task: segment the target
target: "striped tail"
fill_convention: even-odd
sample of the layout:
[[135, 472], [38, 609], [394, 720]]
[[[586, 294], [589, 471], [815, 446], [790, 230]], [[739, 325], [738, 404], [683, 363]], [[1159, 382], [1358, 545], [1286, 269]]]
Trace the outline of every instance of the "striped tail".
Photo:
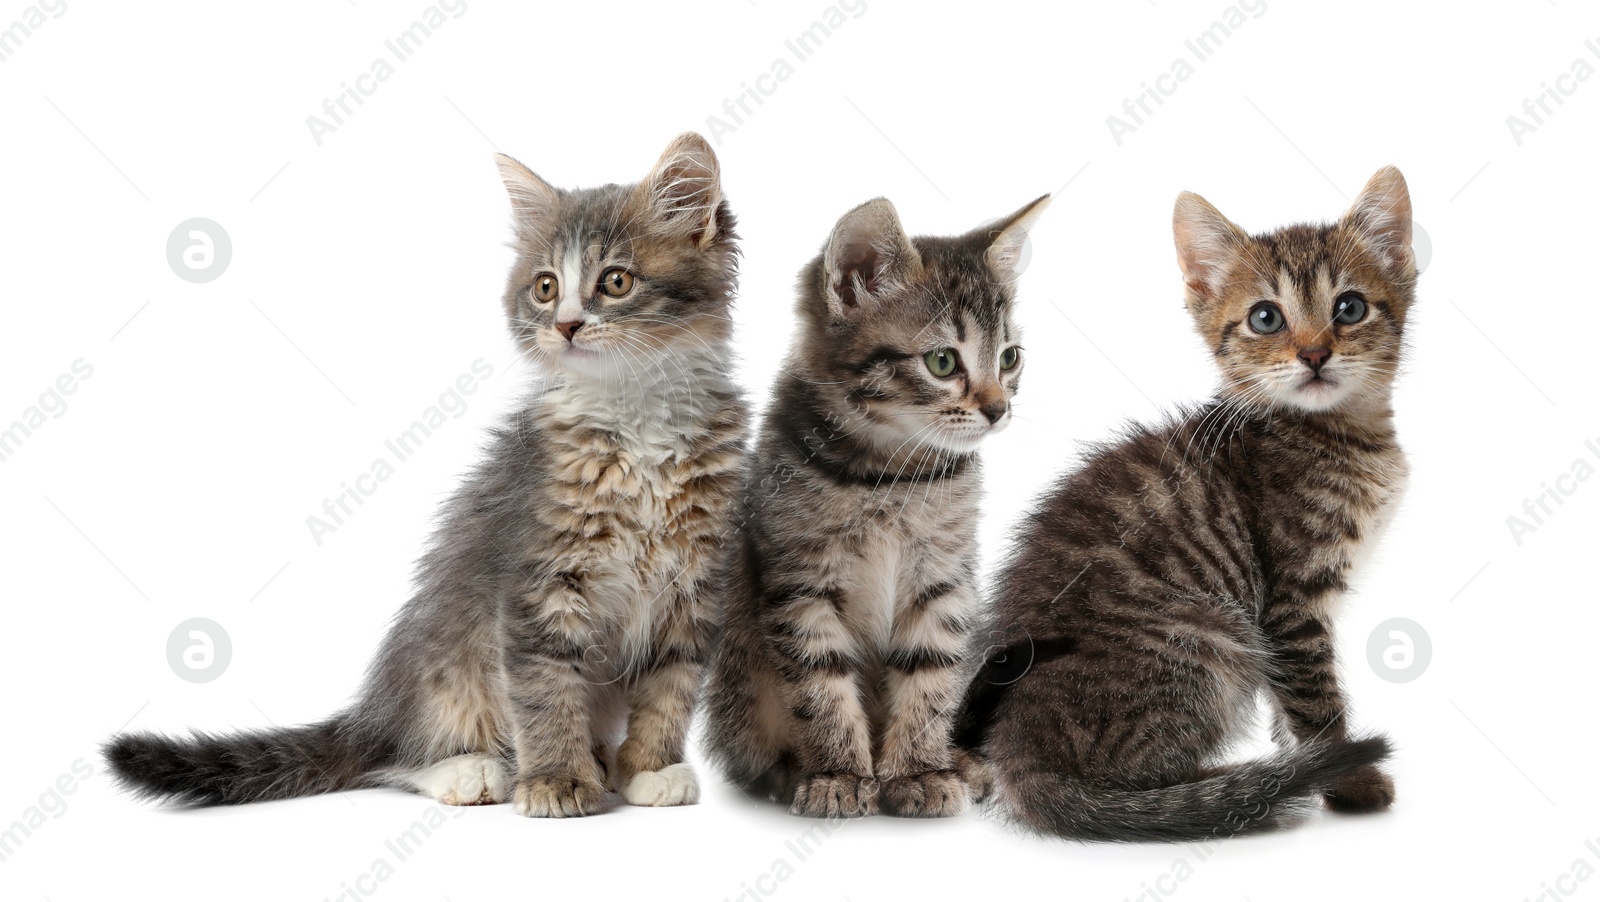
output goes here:
[[1320, 796], [1343, 777], [1360, 768], [1377, 764], [1391, 753], [1387, 738], [1377, 736], [1358, 740], [1309, 743], [1262, 760], [1220, 769], [1192, 782], [1144, 790], [1126, 790], [1090, 785], [1065, 774], [1029, 769], [1015, 762], [993, 761], [999, 805], [1013, 820], [1042, 833], [1086, 841], [1195, 841], [1263, 831], [1291, 824], [1318, 808]]
[[291, 798], [380, 785], [377, 773], [394, 759], [393, 744], [359, 727], [347, 713], [313, 725], [220, 735], [197, 732], [190, 738], [175, 738], [149, 732], [114, 735], [102, 748], [103, 755], [122, 787], [142, 797], [159, 799], [185, 806], [223, 805]]

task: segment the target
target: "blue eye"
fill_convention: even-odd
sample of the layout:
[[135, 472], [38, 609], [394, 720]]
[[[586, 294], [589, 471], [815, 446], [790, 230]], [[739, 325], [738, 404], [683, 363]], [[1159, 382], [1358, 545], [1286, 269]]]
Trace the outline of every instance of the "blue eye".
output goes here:
[[1285, 327], [1285, 318], [1280, 308], [1272, 302], [1263, 301], [1252, 307], [1247, 317], [1247, 321], [1251, 329], [1258, 334], [1271, 334], [1279, 331]]
[[1348, 325], [1361, 321], [1367, 313], [1368, 305], [1360, 295], [1355, 293], [1346, 293], [1338, 298], [1335, 303], [1333, 317], [1335, 322]]

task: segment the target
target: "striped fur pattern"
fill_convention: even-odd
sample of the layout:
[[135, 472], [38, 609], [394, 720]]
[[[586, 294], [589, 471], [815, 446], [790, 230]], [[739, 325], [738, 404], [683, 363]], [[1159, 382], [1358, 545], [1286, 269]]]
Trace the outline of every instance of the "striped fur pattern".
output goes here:
[[517, 256], [504, 301], [513, 335], [546, 376], [521, 410], [493, 436], [484, 459], [445, 506], [431, 548], [420, 562], [417, 593], [400, 612], [372, 667], [357, 703], [322, 724], [302, 728], [182, 739], [148, 734], [114, 736], [105, 754], [123, 784], [140, 793], [188, 804], [238, 803], [381, 785], [401, 785], [455, 805], [511, 800], [520, 815], [561, 817], [600, 812], [616, 788], [633, 805], [670, 805], [696, 802], [699, 786], [684, 759], [685, 739], [717, 617], [719, 560], [740, 483], [748, 411], [730, 377], [730, 311], [736, 280], [735, 222], [721, 194], [717, 158], [704, 139], [690, 133], [675, 140], [643, 183], [582, 190], [557, 190], [508, 156], [498, 161], [514, 207]]
[[[1377, 766], [1390, 748], [1383, 737], [1352, 738], [1334, 657], [1333, 617], [1359, 563], [1377, 539], [1402, 491], [1407, 469], [1394, 430], [1389, 396], [1416, 281], [1409, 195], [1399, 171], [1388, 167], [1374, 176], [1346, 216], [1330, 226], [1298, 225], [1250, 237], [1192, 193], [1178, 198], [1174, 228], [1189, 310], [1224, 374], [1217, 398], [1162, 425], [1135, 429], [1057, 483], [1019, 528], [1015, 548], [993, 591], [994, 644], [970, 686], [958, 730], [960, 745], [981, 750], [993, 764], [998, 804], [1009, 817], [1040, 832], [1088, 840], [1194, 840], [1289, 824], [1324, 800], [1335, 809], [1376, 812], [1391, 805], [1394, 785]], [[1220, 766], [1216, 758], [1250, 721], [1261, 690], [1274, 702], [1279, 753], [1262, 761]]]
[[1023, 366], [1011, 309], [1026, 231], [1048, 202], [1041, 198], [1004, 220], [957, 237], [907, 237], [890, 202], [874, 199], [843, 216], [820, 254], [799, 276], [799, 332], [777, 380], [751, 465], [738, 548], [732, 552], [723, 635], [712, 671], [707, 702], [709, 752], [737, 785], [786, 804], [794, 814], [823, 817], [869, 815], [944, 816], [963, 811], [982, 782], [951, 749], [949, 726], [971, 669], [965, 651], [977, 612], [976, 545], [980, 440], [1007, 425]]

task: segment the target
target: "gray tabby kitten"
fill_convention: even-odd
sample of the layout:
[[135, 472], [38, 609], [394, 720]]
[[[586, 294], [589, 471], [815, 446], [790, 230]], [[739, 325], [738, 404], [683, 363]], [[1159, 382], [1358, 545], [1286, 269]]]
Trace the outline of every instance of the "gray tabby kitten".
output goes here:
[[607, 778], [629, 804], [658, 806], [694, 803], [698, 784], [682, 753], [715, 616], [717, 562], [740, 477], [748, 411], [730, 377], [730, 309], [737, 277], [734, 219], [721, 195], [717, 157], [700, 135], [677, 137], [642, 184], [558, 190], [509, 157], [498, 157], [515, 215], [515, 260], [504, 299], [512, 334], [549, 379], [493, 438], [485, 458], [445, 507], [431, 548], [420, 562], [417, 592], [396, 618], [355, 704], [322, 723], [302, 727], [180, 739], [148, 734], [114, 736], [104, 753], [122, 783], [137, 792], [190, 804], [229, 804], [383, 785], [409, 787], [449, 805], [512, 802], [520, 815], [562, 817], [594, 813], [607, 803]]
[[958, 813], [982, 790], [952, 752], [949, 727], [970, 669], [964, 651], [977, 611], [975, 532], [980, 491], [978, 447], [983, 437], [1006, 426], [1023, 363], [1012, 316], [1014, 288], [1027, 230], [1048, 202], [1040, 198], [1001, 222], [955, 237], [907, 237], [891, 203], [879, 198], [846, 213], [799, 279], [800, 332], [778, 378], [751, 465], [739, 548], [732, 549], [724, 627], [707, 694], [709, 751], [734, 783], [787, 804], [794, 814], [828, 817], [870, 815], [882, 809], [899, 815], [944, 816]]
[[[1018, 531], [1016, 548], [993, 593], [997, 646], [971, 686], [958, 735], [962, 746], [982, 749], [993, 763], [998, 803], [1009, 816], [1040, 832], [1091, 840], [1187, 840], [1247, 832], [1288, 823], [1323, 800], [1339, 811], [1377, 811], [1392, 804], [1393, 784], [1375, 765], [1389, 754], [1386, 739], [1351, 739], [1334, 659], [1333, 621], [1341, 596], [1387, 523], [1408, 471], [1395, 434], [1390, 397], [1416, 281], [1408, 190], [1398, 169], [1378, 171], [1340, 221], [1248, 235], [1196, 194], [1180, 195], [1173, 220], [1188, 309], [1224, 374], [1216, 399], [1165, 425], [1137, 429], [1058, 482]], [[1262, 761], [1222, 766], [1215, 759], [1250, 720], [1261, 690], [1276, 708], [1275, 737], [1284, 750]]]

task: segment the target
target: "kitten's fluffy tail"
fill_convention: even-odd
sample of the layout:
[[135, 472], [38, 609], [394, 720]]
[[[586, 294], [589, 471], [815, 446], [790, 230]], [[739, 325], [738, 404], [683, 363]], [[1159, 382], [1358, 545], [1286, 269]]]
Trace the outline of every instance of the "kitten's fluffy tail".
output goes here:
[[364, 730], [348, 715], [338, 715], [319, 724], [221, 735], [196, 732], [191, 738], [177, 738], [151, 733], [130, 733], [111, 737], [101, 750], [121, 786], [142, 797], [157, 798], [187, 806], [235, 804], [297, 797], [378, 785], [376, 772], [388, 762], [390, 744]]
[[1341, 778], [1362, 767], [1377, 764], [1391, 753], [1387, 738], [1376, 736], [1357, 740], [1308, 743], [1258, 761], [1222, 768], [1195, 781], [1148, 790], [1121, 790], [1086, 784], [1068, 775], [1029, 768], [1027, 762], [993, 762], [999, 805], [1012, 819], [1039, 832], [1086, 841], [1196, 841], [1274, 829], [1303, 818], [1318, 806], [1319, 797]]

